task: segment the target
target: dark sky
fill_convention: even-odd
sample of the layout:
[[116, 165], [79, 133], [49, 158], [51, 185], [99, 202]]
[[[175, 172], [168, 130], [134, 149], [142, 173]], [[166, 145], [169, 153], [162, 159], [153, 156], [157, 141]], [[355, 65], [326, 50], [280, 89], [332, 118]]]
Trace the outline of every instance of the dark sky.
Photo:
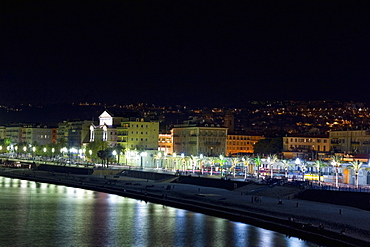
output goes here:
[[103, 1], [99, 4], [62, 1], [50, 4], [29, 1], [30, 3], [11, 3], [0, 7], [1, 52], [0, 77], [0, 103], [46, 103], [93, 101], [112, 103], [141, 102], [171, 104], [175, 103], [218, 104], [240, 103], [247, 100], [270, 99], [332, 99], [370, 102], [369, 81], [370, 13], [365, 1], [225, 1], [221, 2], [203, 1], [169, 1], [165, 2], [151, 1]]

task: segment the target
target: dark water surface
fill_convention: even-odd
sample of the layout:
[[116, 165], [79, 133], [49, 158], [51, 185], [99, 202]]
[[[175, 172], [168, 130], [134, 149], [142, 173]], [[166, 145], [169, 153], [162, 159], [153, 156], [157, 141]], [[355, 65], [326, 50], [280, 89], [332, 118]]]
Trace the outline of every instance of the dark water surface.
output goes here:
[[189, 211], [141, 201], [110, 194], [81, 189], [23, 180], [0, 177], [0, 246], [7, 246], [146, 246], [195, 246], [264, 246], [319, 246], [293, 237], [287, 237], [283, 234], [244, 224]]

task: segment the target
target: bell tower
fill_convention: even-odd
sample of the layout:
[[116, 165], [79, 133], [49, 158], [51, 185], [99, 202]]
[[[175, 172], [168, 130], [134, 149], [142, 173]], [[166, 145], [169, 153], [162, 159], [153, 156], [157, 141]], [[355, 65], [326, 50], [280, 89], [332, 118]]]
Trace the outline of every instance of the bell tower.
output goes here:
[[224, 126], [228, 128], [228, 132], [229, 134], [233, 134], [235, 130], [235, 125], [234, 116], [231, 110], [228, 110], [224, 118]]

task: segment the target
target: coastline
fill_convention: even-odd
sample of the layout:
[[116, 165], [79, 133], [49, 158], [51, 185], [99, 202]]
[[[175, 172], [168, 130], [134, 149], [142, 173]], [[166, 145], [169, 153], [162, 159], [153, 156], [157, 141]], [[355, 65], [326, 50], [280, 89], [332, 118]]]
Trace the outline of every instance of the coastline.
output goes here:
[[174, 183], [170, 181], [157, 181], [123, 176], [106, 178], [97, 176], [85, 175], [73, 175], [62, 173], [54, 173], [43, 171], [9, 169], [1, 168], [0, 176], [29, 180], [37, 182], [50, 183], [115, 194], [132, 198], [193, 211], [249, 224], [279, 232], [317, 243], [330, 246], [370, 246], [370, 232], [368, 228], [370, 221], [369, 212], [351, 207], [293, 199], [289, 200], [283, 200], [283, 204], [279, 205], [277, 198], [265, 197], [261, 198], [261, 202], [252, 201], [253, 197], [246, 192], [248, 188], [242, 188], [232, 191], [224, 189], [205, 187], [194, 185]]

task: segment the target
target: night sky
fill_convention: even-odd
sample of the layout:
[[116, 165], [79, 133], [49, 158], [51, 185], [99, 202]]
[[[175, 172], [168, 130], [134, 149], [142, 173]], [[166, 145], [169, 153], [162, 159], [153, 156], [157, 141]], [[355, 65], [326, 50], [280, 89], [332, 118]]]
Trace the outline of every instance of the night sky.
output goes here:
[[333, 99], [370, 102], [370, 62], [370, 13], [365, 1], [225, 1], [221, 2], [201, 1], [102, 1], [98, 4], [63, 1], [50, 4], [27, 1], [21, 3], [12, 3], [0, 7], [1, 52], [0, 79], [0, 104], [23, 103], [42, 104], [86, 101], [90, 102], [123, 103], [143, 102], [159, 104], [194, 104], [203, 105], [238, 104], [248, 100], [282, 100], [286, 99], [305, 100]]

